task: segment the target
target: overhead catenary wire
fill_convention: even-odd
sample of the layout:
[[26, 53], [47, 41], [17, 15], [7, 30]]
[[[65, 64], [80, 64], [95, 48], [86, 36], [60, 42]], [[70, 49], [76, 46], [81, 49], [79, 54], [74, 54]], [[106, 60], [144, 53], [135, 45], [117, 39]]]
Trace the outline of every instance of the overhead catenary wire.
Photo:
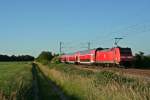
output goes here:
[[97, 38], [91, 40], [92, 42], [98, 44], [96, 43], [103, 45], [101, 44], [105, 44], [107, 42], [105, 41], [112, 40], [115, 38], [113, 37], [118, 37], [125, 38], [125, 39], [130, 37], [134, 35], [135, 35], [135, 32], [137, 37], [137, 33], [139, 36], [139, 33], [146, 32], [150, 31], [150, 27], [149, 23], [147, 24], [143, 23], [142, 25], [141, 23], [139, 24], [130, 25], [117, 31], [107, 33], [107, 34], [102, 37], [104, 38], [100, 38], [100, 36], [95, 37]]
[[145, 24], [145, 23], [143, 24], [138, 24], [130, 25], [124, 28], [120, 29], [117, 31], [110, 32], [103, 36], [104, 37], [98, 36], [95, 38], [91, 40], [89, 41], [91, 42], [74, 42], [72, 41], [71, 43], [67, 43], [63, 45], [63, 50], [68, 51], [66, 50], [70, 51], [68, 50], [72, 50], [76, 51], [74, 50], [87, 49], [91, 49], [92, 45], [91, 47], [91, 44], [95, 44], [93, 45], [95, 48], [96, 44], [98, 46], [103, 46], [106, 42], [107, 41], [113, 41], [114, 37], [126, 38], [130, 38], [135, 35], [135, 32], [137, 37], [137, 33], [139, 36], [139, 33], [147, 32], [150, 31], [150, 26], [149, 24]]

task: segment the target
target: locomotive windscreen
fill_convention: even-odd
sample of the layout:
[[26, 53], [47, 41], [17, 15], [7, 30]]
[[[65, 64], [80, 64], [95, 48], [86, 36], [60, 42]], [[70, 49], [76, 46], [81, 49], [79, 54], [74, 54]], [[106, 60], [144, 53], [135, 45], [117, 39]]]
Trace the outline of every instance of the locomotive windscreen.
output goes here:
[[124, 55], [132, 55], [132, 53], [131, 48], [120, 48], [120, 54], [122, 55], [126, 54]]

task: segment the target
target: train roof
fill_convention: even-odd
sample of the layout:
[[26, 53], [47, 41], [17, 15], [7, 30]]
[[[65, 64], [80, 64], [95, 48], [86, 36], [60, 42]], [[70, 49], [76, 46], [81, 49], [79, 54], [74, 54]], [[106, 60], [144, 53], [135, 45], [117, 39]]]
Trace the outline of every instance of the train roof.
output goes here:
[[125, 49], [130, 49], [132, 48], [125, 47], [121, 47], [117, 46], [119, 47], [106, 48], [101, 48], [101, 47], [88, 50], [84, 50], [71, 53], [67, 53], [64, 55], [73, 55], [78, 53], [82, 54], [86, 54], [89, 53], [94, 50], [97, 51], [106, 51], [110, 50], [114, 48]]
[[64, 55], [71, 55], [79, 53], [82, 54], [90, 53], [90, 51], [95, 50], [97, 49], [91, 49], [89, 50], [77, 51], [78, 52], [71, 53], [67, 53]]
[[91, 53], [90, 52], [97, 49], [89, 49], [91, 50], [87, 50], [79, 51], [81, 54]]

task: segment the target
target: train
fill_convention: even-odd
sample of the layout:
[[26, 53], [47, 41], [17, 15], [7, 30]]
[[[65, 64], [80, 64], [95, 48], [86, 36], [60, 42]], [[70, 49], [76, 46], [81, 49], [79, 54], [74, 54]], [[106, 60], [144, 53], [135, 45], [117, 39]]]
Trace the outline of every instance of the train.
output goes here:
[[96, 65], [109, 66], [130, 66], [133, 60], [133, 57], [131, 48], [113, 47], [111, 48], [99, 48], [87, 50], [82, 51], [78, 51], [74, 53], [66, 54], [61, 55], [60, 57], [60, 61], [63, 63], [67, 63], [82, 64], [88, 64], [92, 65], [92, 64]]

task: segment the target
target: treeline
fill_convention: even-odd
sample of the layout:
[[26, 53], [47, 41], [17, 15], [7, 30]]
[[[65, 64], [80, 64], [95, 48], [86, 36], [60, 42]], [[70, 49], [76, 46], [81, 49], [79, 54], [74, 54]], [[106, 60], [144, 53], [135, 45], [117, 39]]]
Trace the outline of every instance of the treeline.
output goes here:
[[133, 63], [136, 68], [143, 68], [150, 69], [150, 55], [144, 55], [144, 52], [140, 52], [135, 54]]
[[13, 55], [12, 56], [4, 55], [0, 55], [0, 61], [34, 61], [34, 57], [29, 55], [21, 55], [17, 56]]

